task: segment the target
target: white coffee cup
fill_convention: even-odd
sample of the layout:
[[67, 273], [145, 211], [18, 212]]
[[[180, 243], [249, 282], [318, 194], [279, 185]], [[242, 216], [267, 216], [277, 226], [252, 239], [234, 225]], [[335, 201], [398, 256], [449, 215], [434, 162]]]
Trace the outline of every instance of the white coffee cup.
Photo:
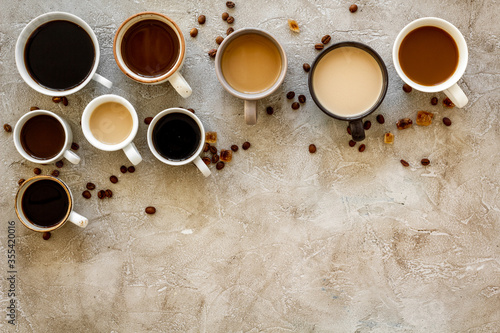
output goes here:
[[[130, 78], [140, 83], [153, 85], [169, 81], [174, 88], [184, 99], [191, 95], [192, 91], [191, 87], [180, 73], [179, 70], [181, 69], [184, 62], [186, 52], [185, 41], [181, 30], [173, 20], [162, 14], [154, 12], [143, 12], [134, 15], [125, 20], [118, 29], [115, 35], [113, 45], [113, 50], [116, 62], [122, 72]], [[158, 76], [149, 77], [141, 76], [130, 69], [126, 64], [122, 56], [121, 48], [124, 36], [128, 29], [137, 23], [144, 20], [156, 20], [164, 23], [170, 27], [176, 34], [179, 41], [179, 55], [173, 67], [167, 72]]]
[[[443, 91], [457, 107], [462, 108], [468, 103], [468, 99], [463, 90], [459, 87], [457, 83], [464, 73], [467, 66], [468, 58], [468, 50], [466, 42], [460, 31], [452, 24], [442, 19], [433, 17], [426, 17], [415, 20], [404, 27], [397, 36], [393, 48], [393, 60], [396, 71], [403, 81], [418, 91], [434, 93]], [[401, 67], [399, 60], [399, 51], [401, 44], [404, 39], [411, 31], [424, 26], [431, 26], [439, 28], [447, 32], [453, 39], [458, 47], [459, 57], [457, 68], [451, 77], [441, 84], [430, 86], [421, 85], [411, 80], [404, 72]]]
[[[19, 119], [15, 126], [13, 134], [14, 142], [16, 148], [21, 155], [26, 159], [34, 163], [44, 164], [48, 164], [59, 160], [63, 157], [73, 164], [78, 164], [80, 161], [80, 157], [70, 150], [71, 145], [73, 141], [73, 137], [71, 129], [68, 123], [64, 119], [52, 112], [45, 110], [36, 110], [27, 113]], [[23, 127], [28, 120], [38, 115], [45, 115], [50, 116], [59, 121], [63, 128], [65, 133], [65, 139], [63, 147], [57, 155], [49, 159], [40, 158], [36, 158], [27, 153], [23, 147], [21, 141], [21, 132]]]
[[[92, 100], [86, 107], [82, 115], [81, 124], [83, 133], [87, 140], [95, 147], [101, 150], [108, 151], [115, 151], [123, 149], [127, 157], [133, 165], [137, 165], [142, 161], [142, 157], [133, 142], [132, 142], [136, 135], [138, 130], [138, 117], [136, 112], [131, 103], [121, 96], [109, 94], [100, 96]], [[131, 131], [127, 138], [121, 142], [116, 144], [107, 144], [100, 141], [94, 136], [90, 128], [90, 118], [95, 109], [102, 104], [107, 103], [108, 102], [114, 102], [123, 105], [130, 113], [133, 122]]]
[[[155, 116], [149, 125], [147, 135], [148, 146], [155, 157], [165, 164], [176, 166], [186, 165], [193, 162], [206, 178], [211, 174], [210, 170], [200, 157], [202, 151], [205, 143], [205, 131], [203, 125], [197, 116], [185, 109], [179, 108], [171, 108], [162, 111]], [[164, 157], [157, 151], [153, 142], [153, 131], [158, 121], [165, 116], [172, 113], [180, 113], [190, 117], [197, 123], [200, 133], [200, 140], [197, 149], [192, 155], [185, 159], [181, 160], [172, 160]]]
[[[72, 14], [63, 12], [50, 12], [39, 16], [32, 20], [22, 31], [17, 40], [15, 51], [15, 58], [17, 67], [20, 74], [24, 81], [33, 89], [43, 94], [50, 96], [59, 96], [72, 94], [80, 90], [92, 80], [96, 81], [108, 88], [112, 88], [112, 82], [96, 73], [99, 62], [100, 52], [98, 41], [95, 34], [88, 24], [80, 18]], [[86, 79], [77, 86], [66, 90], [62, 90], [50, 89], [41, 85], [32, 78], [26, 67], [24, 52], [27, 41], [33, 32], [39, 27], [44, 24], [56, 20], [60, 20], [69, 21], [78, 25], [84, 29], [90, 37], [94, 46], [95, 56], [93, 67]]]

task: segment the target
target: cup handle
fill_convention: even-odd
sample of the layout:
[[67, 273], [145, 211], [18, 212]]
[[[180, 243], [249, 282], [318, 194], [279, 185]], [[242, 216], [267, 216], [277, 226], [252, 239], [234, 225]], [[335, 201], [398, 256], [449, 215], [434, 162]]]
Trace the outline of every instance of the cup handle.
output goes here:
[[458, 108], [462, 108], [468, 103], [468, 99], [467, 97], [461, 88], [455, 83], [454, 85], [444, 91], [444, 92]]
[[188, 97], [192, 94], [192, 89], [190, 86], [184, 78], [180, 73], [176, 72], [169, 79], [170, 84], [174, 87], [174, 88], [183, 98], [187, 98]]
[[244, 103], [244, 112], [245, 120], [247, 125], [255, 125], [257, 121], [257, 101], [255, 100], [245, 100]]
[[108, 88], [108, 89], [112, 87], [113, 83], [111, 81], [96, 73], [95, 73], [92, 79]]
[[66, 150], [63, 155], [67, 160], [73, 164], [77, 164], [80, 163], [80, 157], [73, 152], [68, 150]]
[[349, 129], [350, 127], [352, 137], [354, 141], [363, 141], [365, 138], [365, 133], [362, 119], [357, 119], [349, 122]]
[[125, 153], [127, 157], [133, 165], [135, 165], [139, 164], [142, 160], [142, 158], [139, 152], [134, 143], [130, 143], [130, 144], [126, 146], [123, 150]]
[[210, 170], [203, 160], [198, 156], [194, 159], [193, 163], [195, 164], [205, 177], [207, 177], [211, 175], [211, 171]]
[[78, 226], [82, 228], [85, 228], [88, 224], [88, 219], [85, 217], [73, 211], [72, 211], [69, 216], [68, 220]]

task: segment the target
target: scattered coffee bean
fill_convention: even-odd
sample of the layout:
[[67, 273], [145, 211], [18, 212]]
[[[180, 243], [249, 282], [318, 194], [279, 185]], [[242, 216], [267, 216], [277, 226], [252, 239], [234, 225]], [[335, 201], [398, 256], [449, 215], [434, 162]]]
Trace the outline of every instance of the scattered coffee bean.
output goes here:
[[218, 36], [216, 39], [216, 43], [220, 45], [223, 41], [225, 39], [221, 36]]
[[450, 126], [452, 123], [450, 119], [446, 117], [445, 116], [442, 120], [443, 122], [446, 126]]
[[324, 44], [320, 43], [316, 43], [318, 44], [314, 44], [316, 45], [314, 46], [316, 50], [323, 50], [324, 46]]
[[295, 93], [292, 91], [291, 91], [287, 93], [286, 96], [287, 99], [293, 99], [295, 97]]
[[217, 148], [214, 146], [210, 146], [210, 147], [209, 149], [212, 154], [217, 154]]
[[3, 127], [6, 132], [12, 132], [12, 127], [8, 124], [4, 124]]
[[89, 199], [91, 198], [91, 194], [88, 190], [84, 190], [86, 191], [83, 191], [82, 195], [85, 199]]
[[236, 145], [232, 145], [231, 148], [232, 151], [234, 152], [238, 151], [239, 147]]
[[312, 154], [316, 152], [317, 150], [316, 146], [314, 144], [310, 144], [309, 147], [309, 152]]
[[53, 170], [51, 174], [53, 177], [59, 177], [60, 172], [57, 170]]
[[118, 182], [118, 178], [116, 176], [112, 175], [113, 176], [109, 176], [111, 177], [109, 178], [111, 182], [115, 184], [116, 183]]
[[71, 149], [76, 151], [77, 150], [79, 149], [79, 145], [77, 143], [73, 142], [71, 146]]
[[61, 96], [61, 100], [64, 106], [68, 106], [69, 102], [68, 104], [68, 100], [67, 97], [63, 96], [62, 98]]
[[298, 102], [294, 102], [294, 104], [293, 102], [291, 106], [292, 108], [292, 109], [296, 110], [300, 108], [300, 104]]
[[194, 38], [195, 37], [198, 35], [198, 29], [196, 28], [192, 28], [190, 31], [190, 36]]
[[40, 110], [39, 109], [39, 107], [35, 106], [31, 106], [33, 107], [30, 107], [30, 111]]
[[144, 123], [147, 125], [148, 125], [152, 122], [153, 118], [154, 117], [147, 117], [144, 119]]
[[40, 175], [41, 173], [41, 169], [39, 168], [34, 168], [33, 172], [34, 172], [35, 175]]
[[412, 87], [405, 83], [402, 88], [404, 92], [409, 93], [412, 91]]
[[51, 233], [49, 232], [43, 232], [42, 237], [45, 241], [46, 240], [50, 239], [51, 235]]
[[228, 19], [229, 15], [227, 12], [223, 12], [225, 13], [222, 13], [222, 20], [226, 21]]
[[235, 7], [235, 3], [231, 1], [227, 1], [226, 4], [227, 7], [229, 8], [233, 8]]
[[208, 157], [203, 157], [202, 159], [205, 164], [208, 165], [211, 163], [211, 159]]
[[127, 170], [128, 170], [129, 173], [134, 173], [136, 171], [134, 166], [129, 166]]
[[206, 18], [205, 15], [200, 15], [198, 18], [198, 23], [200, 24], [204, 24], [206, 22]]
[[216, 54], [217, 54], [217, 50], [215, 49], [210, 49], [212, 50], [208, 51], [208, 55], [213, 58], [215, 58]]
[[431, 100], [431, 104], [433, 105], [437, 105], [438, 103], [438, 98], [436, 97], [432, 97]]
[[54, 97], [56, 96], [52, 97], [52, 101], [55, 103], [60, 103], [61, 101], [61, 97]]
[[97, 193], [99, 199], [102, 199], [106, 197], [106, 192], [103, 190], [98, 191], [98, 195]]
[[371, 121], [368, 120], [364, 122], [363, 126], [365, 130], [369, 130], [371, 127]]
[[243, 150], [246, 150], [250, 148], [251, 144], [248, 142], [244, 142], [242, 146]]
[[409, 118], [405, 118], [398, 120], [398, 122], [396, 124], [397, 128], [400, 130], [406, 129], [410, 127], [411, 127], [412, 123], [413, 123], [411, 119]]
[[234, 33], [234, 28], [233, 27], [229, 27], [226, 32], [226, 35], [230, 35], [233, 31]]
[[406, 161], [402, 159], [401, 158], [400, 163], [405, 167], [409, 167], [409, 163]]
[[194, 114], [195, 112], [195, 110], [191, 108], [186, 109]]
[[376, 119], [378, 123], [383, 124], [385, 123], [385, 119], [383, 115], [380, 114], [376, 116]]
[[228, 24], [233, 24], [235, 20], [233, 16], [229, 16], [226, 21]]
[[448, 108], [452, 108], [456, 106], [455, 105], [449, 98], [445, 98], [443, 101], [443, 105]]
[[304, 95], [299, 95], [298, 97], [298, 101], [303, 104], [304, 103], [306, 102], [306, 96]]
[[127, 172], [127, 167], [123, 165], [120, 167], [121, 174], [122, 172], [123, 174]]
[[89, 190], [94, 190], [96, 187], [94, 183], [89, 182], [86, 184], [86, 188]]
[[219, 170], [223, 169], [225, 165], [225, 163], [221, 161], [219, 161], [216, 165], [216, 169]]
[[274, 112], [274, 111], [273, 107], [270, 106], [266, 108], [266, 111], [268, 115], [272, 115]]
[[350, 139], [349, 144], [350, 147], [354, 147], [356, 144], [357, 143], [353, 140], [351, 140]]
[[219, 160], [219, 156], [218, 154], [214, 154], [212, 157], [212, 163], [217, 163]]
[[358, 149], [360, 153], [361, 152], [364, 152], [366, 147], [365, 144], [361, 144]]
[[55, 165], [57, 166], [55, 167], [62, 168], [64, 164], [64, 163], [61, 159], [60, 161], [57, 161]]
[[308, 63], [304, 63], [303, 65], [303, 69], [305, 72], [309, 72], [311, 68], [311, 67]]
[[21, 186], [25, 181], [26, 180], [22, 178], [18, 180], [18, 185]]
[[421, 164], [424, 166], [426, 166], [430, 164], [430, 160], [426, 158], [425, 158], [421, 160]]
[[327, 44], [331, 41], [331, 37], [330, 35], [326, 35], [322, 37], [321, 42], [326, 45]]
[[105, 196], [109, 198], [111, 198], [113, 195], [112, 191], [108, 189], [105, 191]]
[[151, 206], [147, 206], [149, 207], [146, 207], [145, 211], [146, 213], [152, 215], [150, 214], [155, 214], [156, 212], [156, 211], [155, 207]]
[[347, 129], [347, 133], [350, 135], [352, 135], [352, 133], [350, 128], [348, 125]]
[[349, 8], [349, 10], [351, 13], [355, 13], [358, 9], [358, 6], [356, 4], [352, 4]]
[[210, 148], [210, 144], [206, 143], [204, 145], [203, 152], [208, 152]]

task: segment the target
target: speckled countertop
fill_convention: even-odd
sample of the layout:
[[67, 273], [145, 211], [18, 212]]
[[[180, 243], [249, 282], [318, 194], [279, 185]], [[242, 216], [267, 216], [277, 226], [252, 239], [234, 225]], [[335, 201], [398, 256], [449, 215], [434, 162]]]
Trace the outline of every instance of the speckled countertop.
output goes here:
[[[1, 194], [0, 268], [7, 277], [7, 223], [16, 220], [16, 327], [1, 319], [0, 331], [35, 332], [479, 332], [500, 332], [500, 184], [499, 127], [500, 30], [498, 1], [361, 0], [356, 14], [349, 13], [349, 2], [337, 0], [236, 1], [234, 28], [257, 27], [270, 31], [281, 41], [288, 55], [289, 67], [283, 88], [259, 103], [260, 116], [257, 126], [244, 125], [243, 103], [225, 92], [216, 79], [213, 60], [206, 54], [229, 26], [219, 18], [226, 9], [224, 1], [0, 1], [0, 122], [12, 124], [33, 105], [55, 112], [69, 121], [83, 161], [78, 165], [65, 164], [59, 177], [69, 184], [75, 196], [75, 210], [91, 219], [85, 230], [69, 224], [54, 232], [48, 241], [20, 225], [13, 208], [18, 179], [31, 177], [35, 165], [22, 159], [13, 146], [12, 134], [1, 132]], [[91, 146], [83, 136], [79, 123], [84, 106], [105, 92], [123, 96], [135, 106], [141, 120], [175, 105], [194, 109], [208, 131], [218, 131], [218, 149], [249, 141], [252, 145], [248, 151], [239, 150], [224, 169], [205, 179], [194, 165], [171, 167], [158, 162], [147, 148], [146, 125], [141, 122], [135, 142], [144, 159], [134, 174], [120, 174], [120, 165], [129, 165], [123, 152], [104, 153]], [[34, 17], [53, 10], [68, 11], [81, 17], [94, 29], [102, 49], [98, 72], [115, 83], [110, 91], [94, 82], [70, 97], [67, 108], [25, 85], [15, 67], [14, 48], [19, 31]], [[390, 81], [387, 95], [379, 110], [367, 118], [372, 121], [363, 154], [348, 146], [346, 123], [325, 116], [311, 100], [302, 63], [312, 62], [317, 53], [313, 46], [327, 32], [336, 41], [353, 40], [366, 43], [379, 52], [388, 67]], [[461, 30], [469, 46], [469, 65], [460, 84], [471, 101], [463, 110], [430, 105], [432, 94], [403, 92], [391, 59], [392, 44], [399, 30], [413, 19], [434, 15], [450, 21]], [[112, 51], [113, 36], [118, 26], [129, 16], [149, 9], [173, 17], [185, 34], [187, 55], [182, 72], [193, 88], [192, 97], [183, 100], [168, 83], [149, 87], [132, 82], [117, 68]], [[395, 121], [406, 116], [415, 119], [418, 109], [435, 113], [433, 125], [397, 131]], [[111, 200], [85, 199], [80, 195], [88, 181], [115, 193]], [[291, 90], [307, 96], [307, 102], [296, 112], [284, 95]], [[1, 280], [0, 305], [5, 309], [10, 303], [8, 280]], [[388, 130], [396, 134], [394, 146], [383, 144], [383, 136]], [[300, 35], [288, 30], [288, 18], [298, 20]], [[143, 211], [149, 205], [157, 207], [157, 214], [148, 216]], [[195, 20], [200, 13], [208, 17], [203, 27]], [[454, 124], [445, 128], [440, 119], [448, 116]], [[375, 114], [385, 115], [385, 125], [376, 123]], [[55, 165], [41, 166], [43, 174], [50, 174]], [[198, 37], [190, 38], [189, 30], [198, 26]], [[273, 105], [275, 113], [268, 117], [264, 107]], [[424, 156], [432, 162], [426, 168], [419, 164]], [[307, 152], [310, 143], [317, 145], [317, 154]], [[118, 184], [108, 182], [111, 175], [119, 176]], [[399, 161], [404, 158], [411, 166], [405, 169]], [[443, 101], [443, 93], [433, 94]]]

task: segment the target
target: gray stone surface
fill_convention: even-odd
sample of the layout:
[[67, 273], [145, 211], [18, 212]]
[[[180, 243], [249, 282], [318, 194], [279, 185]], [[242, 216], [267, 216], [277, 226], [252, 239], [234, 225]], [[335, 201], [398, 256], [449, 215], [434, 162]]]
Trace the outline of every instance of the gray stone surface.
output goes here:
[[[257, 126], [244, 125], [241, 102], [228, 94], [219, 86], [208, 50], [215, 47], [215, 36], [224, 35], [228, 25], [219, 18], [226, 9], [223, 1], [0, 1], [0, 122], [12, 124], [33, 105], [55, 112], [69, 121], [80, 147], [81, 165], [64, 165], [60, 176], [73, 190], [76, 210], [91, 220], [85, 231], [69, 224], [54, 232], [50, 241], [20, 225], [13, 208], [18, 179], [31, 177], [35, 165], [22, 159], [15, 150], [10, 133], [0, 132], [1, 228], [0, 245], [2, 277], [7, 275], [7, 221], [16, 221], [17, 280], [16, 284], [17, 326], [0, 321], [0, 331], [35, 332], [386, 332], [496, 332], [500, 330], [500, 260], [499, 125], [500, 31], [498, 1], [360, 0], [358, 13], [350, 14], [347, 1], [264, 0], [236, 1], [234, 28], [259, 27], [274, 33], [290, 57], [288, 73], [283, 88], [259, 104], [260, 116]], [[121, 95], [134, 104], [141, 120], [171, 106], [193, 107], [207, 129], [219, 132], [218, 149], [249, 140], [253, 145], [247, 152], [240, 149], [226, 167], [205, 180], [195, 166], [169, 167], [158, 162], [147, 148], [146, 125], [141, 123], [135, 142], [144, 158], [134, 174], [121, 174], [118, 167], [129, 164], [122, 152], [105, 153], [94, 148], [84, 138], [78, 123], [86, 103], [105, 92]], [[102, 54], [98, 72], [115, 83], [110, 91], [94, 82], [70, 97], [67, 108], [32, 90], [22, 80], [15, 67], [14, 50], [17, 35], [32, 18], [53, 10], [72, 12], [88, 22], [98, 36]], [[335, 41], [352, 40], [367, 43], [380, 53], [387, 65], [391, 83], [384, 103], [372, 116], [364, 154], [347, 145], [346, 123], [326, 117], [311, 100], [302, 63], [312, 62], [317, 53], [312, 46], [329, 32]], [[433, 15], [449, 20], [461, 30], [469, 46], [469, 65], [460, 84], [471, 101], [464, 110], [429, 105], [432, 94], [403, 92], [391, 59], [391, 46], [399, 30], [413, 19]], [[182, 72], [193, 88], [193, 95], [184, 101], [168, 84], [144, 86], [127, 79], [116, 66], [112, 51], [113, 36], [120, 23], [134, 13], [148, 10], [161, 12], [173, 18], [183, 30], [187, 44], [187, 58]], [[415, 116], [422, 109], [435, 113], [433, 125], [398, 132], [394, 124], [399, 118]], [[114, 195], [111, 200], [85, 199], [80, 195], [89, 180], [100, 189], [112, 188]], [[296, 112], [284, 96], [289, 90], [305, 94], [309, 100]], [[9, 302], [7, 280], [1, 280], [0, 305], [4, 310]], [[299, 22], [301, 34], [290, 33], [286, 23], [290, 17]], [[387, 130], [396, 134], [395, 145], [384, 145], [382, 136]], [[148, 217], [143, 209], [151, 204], [157, 208], [157, 214]], [[207, 15], [207, 24], [199, 26], [195, 18], [200, 14]], [[445, 115], [454, 122], [449, 129], [440, 122]], [[387, 121], [381, 126], [374, 119], [381, 112]], [[272, 117], [264, 113], [269, 104], [277, 110]], [[50, 174], [55, 165], [41, 166], [43, 174]], [[192, 26], [200, 30], [195, 39], [188, 36]], [[319, 148], [313, 156], [307, 150], [312, 142]], [[425, 168], [419, 162], [425, 156], [432, 162]], [[403, 158], [412, 165], [404, 169], [398, 160]], [[112, 185], [108, 179], [114, 173], [120, 180]]]

